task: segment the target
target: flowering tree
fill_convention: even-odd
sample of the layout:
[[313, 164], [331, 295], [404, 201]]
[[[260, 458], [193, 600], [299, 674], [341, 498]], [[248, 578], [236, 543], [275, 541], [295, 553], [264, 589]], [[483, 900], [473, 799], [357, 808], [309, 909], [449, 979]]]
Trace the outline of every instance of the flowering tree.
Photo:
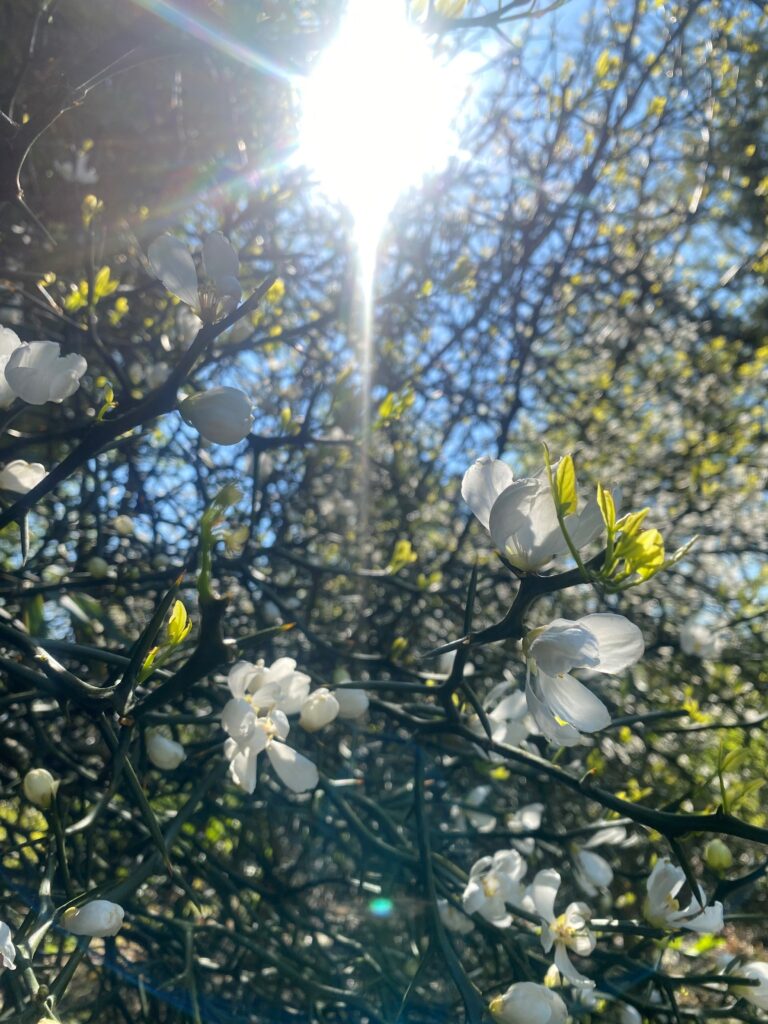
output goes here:
[[328, 42], [341, 12], [334, 2], [103, 5], [74, 0], [0, 9], [0, 499], [1, 1021], [486, 1021], [517, 1022], [759, 1020], [768, 1007], [765, 907], [765, 541], [764, 316], [766, 158], [763, 11], [737, 2], [650, 5], [633, 0], [583, 9], [455, 0], [402, 4], [406, 21], [441, 57], [472, 58], [472, 102], [457, 157], [398, 203], [380, 240], [374, 293], [361, 299], [350, 218], [316, 191], [310, 170], [291, 158], [297, 123], [295, 85]]

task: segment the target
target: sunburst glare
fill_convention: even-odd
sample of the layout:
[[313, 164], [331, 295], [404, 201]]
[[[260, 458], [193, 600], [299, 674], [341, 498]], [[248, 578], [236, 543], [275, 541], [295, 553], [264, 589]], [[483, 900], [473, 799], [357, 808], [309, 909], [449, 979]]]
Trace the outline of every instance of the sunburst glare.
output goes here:
[[355, 239], [363, 266], [373, 259], [385, 221], [401, 193], [418, 184], [428, 172], [441, 169], [458, 147], [455, 125], [468, 77], [456, 63], [440, 62], [423, 30], [409, 19], [404, 4], [389, 0], [350, 0], [339, 33], [320, 57], [310, 76], [302, 83], [299, 159], [315, 171], [322, 191], [348, 208], [355, 222]]

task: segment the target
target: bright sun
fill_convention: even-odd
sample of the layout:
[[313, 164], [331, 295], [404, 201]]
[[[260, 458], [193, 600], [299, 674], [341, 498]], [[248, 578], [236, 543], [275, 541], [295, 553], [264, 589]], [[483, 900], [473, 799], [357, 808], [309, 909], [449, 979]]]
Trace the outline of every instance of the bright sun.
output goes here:
[[322, 191], [348, 208], [355, 222], [356, 240], [362, 257], [372, 259], [387, 217], [403, 190], [419, 184], [426, 173], [442, 168], [458, 145], [453, 122], [466, 88], [466, 76], [453, 65], [439, 64], [424, 33], [408, 19], [404, 4], [395, 0], [350, 0], [341, 28], [301, 87], [301, 121], [299, 159], [315, 171]]

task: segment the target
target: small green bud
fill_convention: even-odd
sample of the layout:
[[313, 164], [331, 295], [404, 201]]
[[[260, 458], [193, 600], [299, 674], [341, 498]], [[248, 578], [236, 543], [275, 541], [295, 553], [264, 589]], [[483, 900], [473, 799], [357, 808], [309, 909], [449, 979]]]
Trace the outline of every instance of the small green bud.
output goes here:
[[707, 865], [712, 871], [721, 872], [728, 870], [733, 864], [734, 857], [727, 845], [721, 839], [714, 838], [707, 843], [705, 850], [705, 860]]

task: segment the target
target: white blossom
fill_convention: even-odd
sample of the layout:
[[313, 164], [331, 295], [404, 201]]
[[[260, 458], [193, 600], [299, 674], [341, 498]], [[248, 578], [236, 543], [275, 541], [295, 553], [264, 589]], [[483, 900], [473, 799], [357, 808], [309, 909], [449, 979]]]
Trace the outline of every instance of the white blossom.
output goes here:
[[0, 409], [6, 409], [16, 400], [16, 394], [5, 379], [5, 368], [11, 355], [22, 343], [14, 331], [7, 328], [0, 327]]
[[689, 618], [680, 629], [680, 646], [685, 654], [705, 660], [717, 658], [721, 652], [723, 644], [722, 639], [711, 627]]
[[59, 787], [59, 783], [47, 769], [37, 768], [29, 771], [25, 774], [23, 782], [23, 791], [28, 801], [41, 809], [49, 808]]
[[225, 754], [230, 762], [230, 773], [234, 781], [248, 793], [253, 793], [256, 783], [257, 754], [265, 751], [276, 773], [285, 785], [299, 793], [314, 788], [319, 778], [315, 764], [284, 743], [290, 729], [287, 715], [299, 713], [309, 691], [310, 679], [306, 674], [296, 671], [296, 662], [289, 658], [280, 658], [268, 669], [261, 660], [254, 664], [242, 661], [233, 666], [229, 673], [228, 684], [233, 697], [222, 710], [222, 724], [229, 737], [225, 742]]
[[[483, 701], [483, 706], [491, 731], [491, 739], [496, 743], [512, 746], [522, 746], [530, 734], [536, 730], [529, 713], [523, 689], [516, 689], [513, 681], [508, 679], [493, 687]], [[469, 728], [479, 736], [487, 736], [484, 724], [478, 715], [472, 715], [468, 722]], [[491, 752], [489, 756], [491, 760], [503, 760], [503, 755]]]
[[179, 406], [179, 410], [185, 421], [199, 431], [202, 436], [212, 442], [224, 445], [234, 445], [243, 440], [250, 432], [253, 418], [251, 402], [243, 392], [233, 387], [216, 387], [184, 399]]
[[296, 669], [296, 660], [284, 656], [267, 668], [261, 658], [255, 663], [240, 661], [231, 667], [228, 677], [228, 685], [233, 697], [247, 699], [256, 710], [281, 710], [285, 715], [298, 714], [301, 710], [302, 705], [309, 693], [310, 677]]
[[529, 633], [523, 643], [529, 669], [526, 687], [526, 697], [529, 709], [541, 731], [552, 742], [566, 747], [579, 743], [582, 733], [592, 733], [607, 726], [611, 719], [605, 704], [585, 686], [569, 673], [571, 668], [585, 668], [610, 675], [617, 674], [636, 662], [643, 655], [644, 643], [640, 629], [623, 616], [610, 613], [597, 613], [574, 620], [558, 619]]
[[54, 160], [54, 167], [58, 174], [67, 182], [84, 185], [92, 185], [97, 183], [99, 179], [97, 171], [88, 164], [88, 153], [84, 151], [79, 151], [74, 161], [70, 160], [62, 161]]
[[334, 694], [324, 687], [320, 687], [309, 694], [303, 702], [300, 711], [299, 725], [306, 731], [311, 732], [319, 731], [336, 718], [339, 712], [339, 704]]
[[41, 482], [47, 474], [45, 467], [39, 463], [31, 463], [18, 459], [6, 464], [0, 472], [0, 490], [21, 494], [26, 494]]
[[723, 929], [723, 904], [718, 901], [710, 906], [705, 906], [706, 898], [701, 888], [694, 894], [688, 906], [682, 909], [676, 897], [686, 880], [684, 871], [670, 862], [669, 858], [663, 857], [658, 860], [647, 881], [647, 894], [644, 906], [645, 917], [655, 927], [671, 929], [685, 929], [702, 933], [716, 933]]
[[116, 935], [123, 923], [124, 911], [121, 906], [108, 900], [96, 899], [76, 908], [70, 908], [64, 912], [61, 922], [64, 928], [71, 933], [79, 936], [104, 937]]
[[491, 791], [491, 787], [487, 785], [479, 785], [470, 790], [461, 806], [455, 803], [451, 808], [451, 816], [454, 820], [457, 830], [468, 831], [468, 825], [473, 829], [479, 832], [485, 832], [492, 831], [496, 826], [497, 820], [495, 816], [479, 809]]
[[732, 986], [731, 991], [738, 996], [745, 999], [753, 1005], [763, 1010], [768, 1010], [768, 964], [760, 961], [751, 961], [735, 969], [738, 976], [758, 981], [759, 985]]
[[499, 1024], [565, 1024], [568, 1012], [565, 1004], [560, 995], [543, 985], [531, 982], [517, 982], [510, 986], [505, 993], [493, 999], [489, 1006], [491, 1014]]
[[29, 404], [40, 405], [50, 402], [60, 403], [76, 392], [80, 385], [80, 379], [87, 370], [87, 362], [82, 356], [72, 353], [65, 356], [60, 355], [60, 344], [44, 340], [19, 344], [9, 355], [4, 370], [6, 383], [17, 396]]
[[253, 793], [256, 785], [256, 766], [259, 753], [265, 751], [274, 770], [283, 783], [295, 792], [303, 792], [316, 787], [319, 778], [316, 766], [308, 759], [284, 743], [290, 730], [288, 719], [282, 711], [276, 709], [263, 716], [258, 715], [247, 699], [234, 698], [225, 705], [222, 714], [222, 724], [230, 738], [225, 741], [224, 752], [230, 763], [229, 768], [231, 777], [246, 793]]
[[462, 897], [464, 909], [467, 914], [478, 913], [495, 926], [501, 928], [509, 926], [513, 918], [507, 909], [507, 904], [521, 907], [524, 895], [524, 888], [521, 881], [527, 870], [527, 864], [517, 850], [504, 850], [480, 859], [471, 867], [468, 883]]
[[15, 962], [16, 950], [12, 940], [12, 934], [9, 926], [4, 922], [0, 920], [0, 967], [11, 970], [16, 968]]
[[[515, 480], [511, 469], [504, 463], [486, 456], [480, 459], [465, 473], [462, 483], [462, 496], [480, 522], [486, 527], [496, 548], [517, 568], [524, 571], [538, 571], [556, 557], [566, 554], [569, 549], [559, 523], [547, 473], [543, 470], [534, 477]], [[565, 516], [564, 523], [573, 544], [579, 550], [597, 536], [603, 527], [603, 520], [595, 497], [591, 497], [579, 512]], [[551, 467], [554, 474], [557, 470], [558, 462]]]
[[568, 955], [568, 949], [580, 956], [588, 956], [595, 949], [596, 939], [589, 927], [591, 912], [586, 904], [579, 902], [570, 903], [564, 912], [556, 917], [554, 908], [557, 894], [562, 879], [556, 870], [548, 869], [536, 874], [530, 889], [530, 893], [536, 912], [542, 919], [541, 941], [544, 952], [549, 952], [554, 945], [554, 962], [561, 975], [577, 987], [592, 987], [594, 982], [582, 975], [573, 965]]
[[168, 737], [158, 730], [152, 730], [147, 733], [146, 744], [148, 757], [154, 766], [165, 771], [175, 770], [187, 757], [183, 745]]
[[[544, 807], [542, 803], [534, 802], [520, 808], [515, 812], [506, 816], [505, 823], [508, 830], [512, 832], [527, 832], [536, 831], [540, 828], [543, 815]], [[513, 846], [518, 849], [525, 856], [529, 856], [533, 853], [535, 846], [535, 839], [531, 836], [527, 836], [518, 840], [513, 840]]]
[[239, 263], [238, 254], [221, 232], [216, 231], [207, 236], [203, 244], [202, 259], [203, 278], [199, 278], [191, 252], [183, 242], [168, 234], [163, 234], [152, 242], [148, 250], [148, 258], [154, 274], [168, 290], [192, 308], [200, 309], [204, 319], [214, 319], [218, 308], [225, 314], [235, 307], [241, 296], [241, 289], [237, 278]]

